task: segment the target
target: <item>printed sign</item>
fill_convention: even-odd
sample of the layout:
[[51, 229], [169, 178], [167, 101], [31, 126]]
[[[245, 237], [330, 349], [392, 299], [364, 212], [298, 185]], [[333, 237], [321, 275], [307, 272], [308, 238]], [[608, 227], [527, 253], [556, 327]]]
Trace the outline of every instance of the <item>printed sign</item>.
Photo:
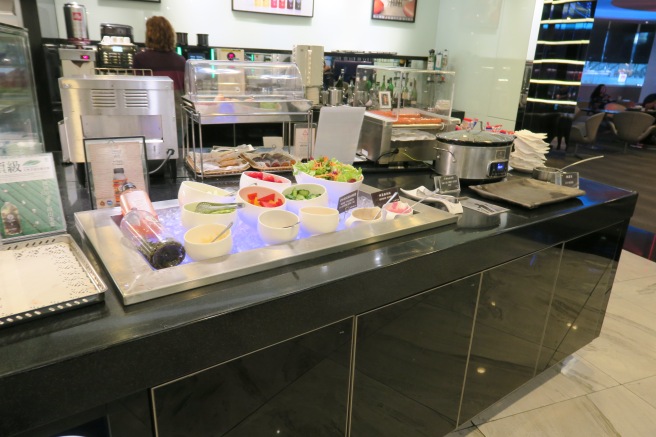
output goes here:
[[398, 193], [398, 188], [389, 188], [391, 189], [382, 190], [371, 194], [372, 201], [374, 206], [381, 207], [396, 193]]
[[40, 234], [62, 232], [66, 230], [66, 226], [52, 154], [43, 154], [0, 157], [0, 214], [1, 218], [0, 237], [8, 239], [18, 238]]
[[357, 207], [357, 200], [359, 191], [357, 190], [340, 197], [338, 201], [337, 210], [341, 213], [345, 212], [356, 207]]
[[132, 138], [115, 138], [85, 139], [84, 143], [90, 194], [93, 209], [110, 208], [120, 206], [120, 196], [122, 185], [130, 181], [139, 189], [148, 191], [147, 180], [147, 165], [145, 156], [145, 141], [143, 137], [136, 137]]
[[435, 176], [434, 180], [435, 182], [435, 186], [439, 188], [439, 193], [445, 194], [452, 193], [456, 193], [460, 192], [459, 179], [457, 175], [444, 175], [442, 176]]
[[579, 173], [577, 172], [562, 172], [561, 174], [561, 178], [560, 185], [569, 187], [578, 188], [579, 186]]

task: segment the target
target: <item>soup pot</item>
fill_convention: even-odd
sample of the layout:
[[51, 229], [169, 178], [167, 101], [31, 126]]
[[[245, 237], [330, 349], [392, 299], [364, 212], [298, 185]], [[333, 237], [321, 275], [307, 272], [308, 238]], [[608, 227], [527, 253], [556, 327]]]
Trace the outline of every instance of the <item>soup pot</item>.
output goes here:
[[490, 181], [503, 179], [507, 175], [509, 159], [515, 137], [511, 135], [502, 134], [485, 131], [476, 131], [461, 130], [437, 134], [435, 170], [439, 175], [457, 175], [461, 181]]

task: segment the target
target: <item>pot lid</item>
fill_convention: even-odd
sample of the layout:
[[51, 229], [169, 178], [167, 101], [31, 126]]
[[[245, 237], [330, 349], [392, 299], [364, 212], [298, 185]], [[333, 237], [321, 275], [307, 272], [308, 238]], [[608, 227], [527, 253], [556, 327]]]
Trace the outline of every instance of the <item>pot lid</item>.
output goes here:
[[438, 141], [451, 144], [477, 146], [483, 147], [488, 146], [502, 146], [511, 145], [515, 138], [513, 135], [502, 134], [485, 131], [476, 131], [458, 130], [460, 131], [455, 131], [443, 133], [436, 135]]

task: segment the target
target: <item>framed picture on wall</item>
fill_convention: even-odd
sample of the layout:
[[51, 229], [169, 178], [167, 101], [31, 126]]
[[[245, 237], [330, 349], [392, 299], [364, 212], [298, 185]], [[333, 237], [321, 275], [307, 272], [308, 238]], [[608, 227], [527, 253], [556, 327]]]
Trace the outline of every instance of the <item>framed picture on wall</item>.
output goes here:
[[314, 0], [232, 0], [232, 11], [240, 11], [261, 13], [279, 15], [286, 15], [302, 17], [313, 17], [314, 5]]
[[393, 21], [410, 22], [414, 23], [415, 21], [417, 0], [373, 0], [372, 11], [372, 19], [381, 20]]

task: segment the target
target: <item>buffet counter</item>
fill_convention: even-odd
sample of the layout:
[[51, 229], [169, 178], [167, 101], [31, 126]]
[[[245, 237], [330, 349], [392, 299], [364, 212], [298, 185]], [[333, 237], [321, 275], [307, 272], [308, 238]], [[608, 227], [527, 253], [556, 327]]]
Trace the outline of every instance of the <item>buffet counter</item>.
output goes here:
[[[337, 251], [125, 307], [89, 242], [68, 226], [109, 287], [105, 302], [0, 330], [0, 435], [53, 435], [89, 422], [114, 435], [270, 435], [410, 435], [421, 429], [432, 435], [445, 434], [599, 335], [629, 220], [638, 194], [582, 179], [583, 196], [530, 210], [512, 206], [494, 222], [469, 210], [454, 223]], [[369, 173], [365, 170], [365, 184], [378, 188], [432, 186], [432, 174], [427, 171]], [[175, 199], [178, 184], [151, 185], [153, 201]], [[68, 192], [67, 217], [89, 204]], [[237, 184], [236, 179], [222, 179], [218, 184]]]

